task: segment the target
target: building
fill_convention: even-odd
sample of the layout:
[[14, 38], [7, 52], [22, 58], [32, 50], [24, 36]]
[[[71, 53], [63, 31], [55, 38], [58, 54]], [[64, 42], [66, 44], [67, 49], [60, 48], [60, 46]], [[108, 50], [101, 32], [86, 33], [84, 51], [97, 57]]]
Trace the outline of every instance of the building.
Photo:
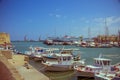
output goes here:
[[8, 33], [0, 32], [0, 46], [7, 46], [11, 45], [10, 36]]
[[104, 35], [101, 35], [97, 36], [95, 39], [94, 37], [94, 41], [100, 43], [104, 43], [109, 42], [107, 43], [112, 42], [119, 42], [119, 36], [115, 35], [106, 36]]

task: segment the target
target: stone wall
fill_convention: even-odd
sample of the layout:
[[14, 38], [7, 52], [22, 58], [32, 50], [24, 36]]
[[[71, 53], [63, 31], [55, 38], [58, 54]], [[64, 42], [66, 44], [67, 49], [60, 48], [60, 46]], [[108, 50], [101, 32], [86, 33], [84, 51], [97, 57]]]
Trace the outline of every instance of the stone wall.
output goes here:
[[3, 80], [15, 80], [15, 79], [12, 75], [12, 74], [8, 68], [6, 67], [4, 63], [0, 61], [0, 79]]
[[0, 80], [24, 80], [21, 76], [16, 69], [17, 68], [13, 68], [15, 67], [13, 66], [9, 63], [7, 58], [1, 53], [1, 50], [0, 53]]
[[12, 43], [10, 41], [10, 35], [8, 33], [0, 32], [0, 44], [5, 44], [5, 41], [8, 45], [8, 43]]
[[10, 50], [0, 50], [1, 54], [2, 54], [8, 59], [12, 59], [12, 51]]

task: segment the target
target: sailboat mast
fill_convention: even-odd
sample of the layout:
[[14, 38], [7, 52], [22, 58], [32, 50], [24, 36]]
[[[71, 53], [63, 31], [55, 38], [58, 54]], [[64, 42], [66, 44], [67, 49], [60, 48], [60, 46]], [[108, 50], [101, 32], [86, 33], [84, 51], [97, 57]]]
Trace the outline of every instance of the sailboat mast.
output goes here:
[[108, 36], [109, 36], [109, 32], [106, 20], [105, 18], [105, 35]]
[[27, 35], [24, 36], [24, 41], [29, 41], [27, 39]]
[[108, 40], [109, 32], [107, 24], [107, 19], [105, 17], [105, 41], [107, 44]]
[[118, 44], [120, 44], [120, 30], [118, 30]]
[[88, 33], [89, 43], [91, 39], [91, 30], [89, 26], [88, 31]]

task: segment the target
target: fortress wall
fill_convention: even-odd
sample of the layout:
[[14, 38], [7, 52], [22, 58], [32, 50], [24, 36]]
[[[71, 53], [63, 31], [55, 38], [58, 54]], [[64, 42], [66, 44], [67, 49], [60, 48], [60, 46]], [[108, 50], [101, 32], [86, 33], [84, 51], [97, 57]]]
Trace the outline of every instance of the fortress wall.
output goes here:
[[13, 68], [15, 67], [13, 66], [9, 63], [7, 58], [1, 53], [1, 50], [0, 52], [0, 80], [24, 80], [16, 69], [17, 68]]

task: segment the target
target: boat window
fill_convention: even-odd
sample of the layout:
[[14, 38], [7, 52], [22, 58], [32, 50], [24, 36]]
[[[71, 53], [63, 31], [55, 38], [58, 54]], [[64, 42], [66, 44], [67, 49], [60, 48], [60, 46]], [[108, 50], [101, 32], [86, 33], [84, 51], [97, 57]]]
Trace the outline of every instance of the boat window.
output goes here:
[[91, 67], [90, 70], [91, 71], [92, 71]]
[[88, 70], [88, 67], [86, 67], [86, 70]]
[[67, 58], [63, 57], [63, 61], [67, 60], [65, 59]]
[[104, 65], [109, 65], [110, 62], [108, 61], [103, 61]]
[[99, 61], [96, 60], [95, 63], [98, 64], [99, 64]]
[[58, 58], [58, 62], [62, 61], [61, 60], [61, 58]]
[[43, 50], [38, 50], [38, 52], [43, 52]]
[[99, 64], [102, 65], [103, 64], [101, 60]]
[[95, 64], [97, 64], [97, 60], [95, 60]]
[[68, 60], [71, 60], [71, 57], [68, 57]]
[[42, 52], [43, 52], [42, 48], [41, 51]]
[[61, 57], [59, 60], [61, 61]]
[[97, 61], [98, 66], [99, 65], [102, 65], [103, 62], [101, 61]]
[[107, 64], [110, 65], [110, 61], [108, 61]]
[[106, 65], [107, 65], [107, 61], [103, 61], [103, 64]]
[[65, 54], [67, 52], [63, 51], [62, 54]]

